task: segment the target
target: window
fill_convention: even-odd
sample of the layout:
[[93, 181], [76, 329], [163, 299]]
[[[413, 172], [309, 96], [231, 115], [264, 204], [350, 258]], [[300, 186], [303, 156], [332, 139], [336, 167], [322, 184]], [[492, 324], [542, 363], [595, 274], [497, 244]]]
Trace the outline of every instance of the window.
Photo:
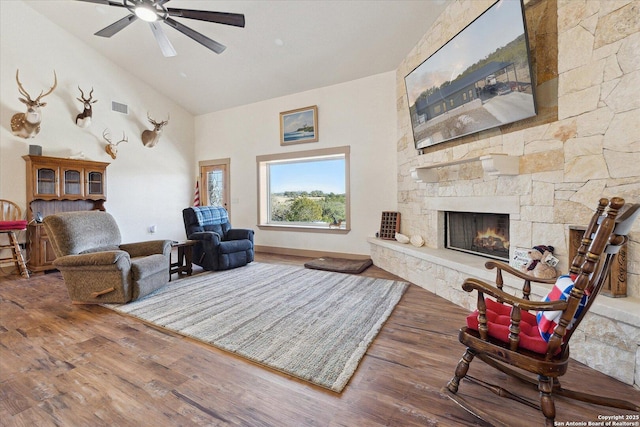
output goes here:
[[334, 148], [260, 156], [256, 157], [259, 181], [259, 210], [258, 227], [263, 228], [273, 228], [300, 231], [316, 231], [336, 233], [345, 233], [349, 231], [349, 147]]

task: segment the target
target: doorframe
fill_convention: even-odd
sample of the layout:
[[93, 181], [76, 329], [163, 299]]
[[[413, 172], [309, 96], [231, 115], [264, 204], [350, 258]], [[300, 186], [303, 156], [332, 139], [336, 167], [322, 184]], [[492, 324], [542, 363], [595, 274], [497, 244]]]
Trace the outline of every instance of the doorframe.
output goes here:
[[220, 159], [204, 160], [198, 162], [198, 177], [199, 185], [202, 191], [201, 198], [203, 205], [208, 203], [208, 194], [204, 182], [203, 168], [214, 166], [224, 166], [226, 171], [224, 179], [225, 185], [226, 206], [225, 207], [230, 217], [231, 214], [231, 207], [230, 166], [231, 158], [222, 158]]

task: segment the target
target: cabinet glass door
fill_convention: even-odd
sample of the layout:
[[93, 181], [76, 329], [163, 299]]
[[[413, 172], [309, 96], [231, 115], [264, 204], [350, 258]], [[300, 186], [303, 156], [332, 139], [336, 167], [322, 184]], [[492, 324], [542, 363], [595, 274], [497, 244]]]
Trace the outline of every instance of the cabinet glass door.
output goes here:
[[81, 172], [77, 170], [64, 170], [64, 195], [81, 195], [82, 191]]
[[88, 195], [100, 195], [104, 193], [104, 185], [103, 174], [100, 172], [88, 172]]
[[56, 172], [54, 169], [44, 168], [39, 168], [36, 173], [36, 189], [38, 195], [57, 195], [56, 182]]

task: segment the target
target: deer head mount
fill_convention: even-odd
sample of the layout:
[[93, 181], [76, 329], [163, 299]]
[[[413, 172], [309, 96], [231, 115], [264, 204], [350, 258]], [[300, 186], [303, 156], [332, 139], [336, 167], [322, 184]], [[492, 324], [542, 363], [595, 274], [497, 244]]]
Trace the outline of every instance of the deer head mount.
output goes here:
[[40, 95], [33, 101], [30, 96], [21, 83], [19, 79], [19, 69], [16, 72], [16, 79], [19, 91], [22, 96], [18, 99], [28, 107], [26, 113], [17, 113], [12, 116], [11, 123], [11, 129], [13, 134], [26, 139], [35, 137], [39, 133], [41, 120], [41, 107], [46, 106], [46, 102], [41, 102], [41, 99], [53, 92], [57, 85], [57, 77], [54, 69], [54, 84], [47, 92], [41, 91]]
[[88, 98], [86, 98], [81, 88], [78, 86], [81, 94], [81, 98], [77, 98], [83, 105], [84, 109], [82, 113], [78, 114], [75, 121], [78, 126], [82, 128], [86, 128], [91, 124], [92, 116], [92, 104], [97, 102], [97, 100], [92, 100], [93, 88], [91, 90], [89, 94]]
[[147, 116], [150, 123], [153, 124], [154, 128], [153, 130], [146, 130], [142, 132], [141, 138], [144, 146], [151, 148], [155, 146], [158, 142], [162, 133], [164, 126], [168, 124], [170, 116], [168, 114], [167, 120], [159, 122], [156, 121], [151, 118], [148, 112]]
[[108, 129], [103, 130], [103, 137], [108, 143], [106, 147], [105, 146], [105, 151], [113, 158], [111, 159], [116, 159], [118, 150], [118, 145], [122, 142], [129, 142], [123, 130], [123, 138], [119, 141], [115, 143], [112, 142], [111, 136]]

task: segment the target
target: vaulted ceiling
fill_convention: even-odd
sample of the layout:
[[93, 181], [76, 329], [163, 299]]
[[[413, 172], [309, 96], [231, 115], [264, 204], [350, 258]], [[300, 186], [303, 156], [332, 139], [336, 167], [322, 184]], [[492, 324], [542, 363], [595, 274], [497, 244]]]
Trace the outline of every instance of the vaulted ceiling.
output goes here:
[[70, 0], [23, 0], [30, 6], [130, 73], [145, 81], [195, 115], [203, 114], [335, 84], [394, 70], [430, 27], [451, 0], [320, 0], [310, 1], [274, 0], [171, 0], [167, 7], [239, 13], [245, 14], [246, 26], [241, 28], [181, 18], [176, 20], [228, 47], [222, 54], [216, 54], [167, 25], [162, 24], [166, 34], [177, 52], [177, 57], [163, 57], [147, 23], [138, 20], [110, 38], [96, 37], [94, 33], [127, 15], [128, 11], [124, 8]]

